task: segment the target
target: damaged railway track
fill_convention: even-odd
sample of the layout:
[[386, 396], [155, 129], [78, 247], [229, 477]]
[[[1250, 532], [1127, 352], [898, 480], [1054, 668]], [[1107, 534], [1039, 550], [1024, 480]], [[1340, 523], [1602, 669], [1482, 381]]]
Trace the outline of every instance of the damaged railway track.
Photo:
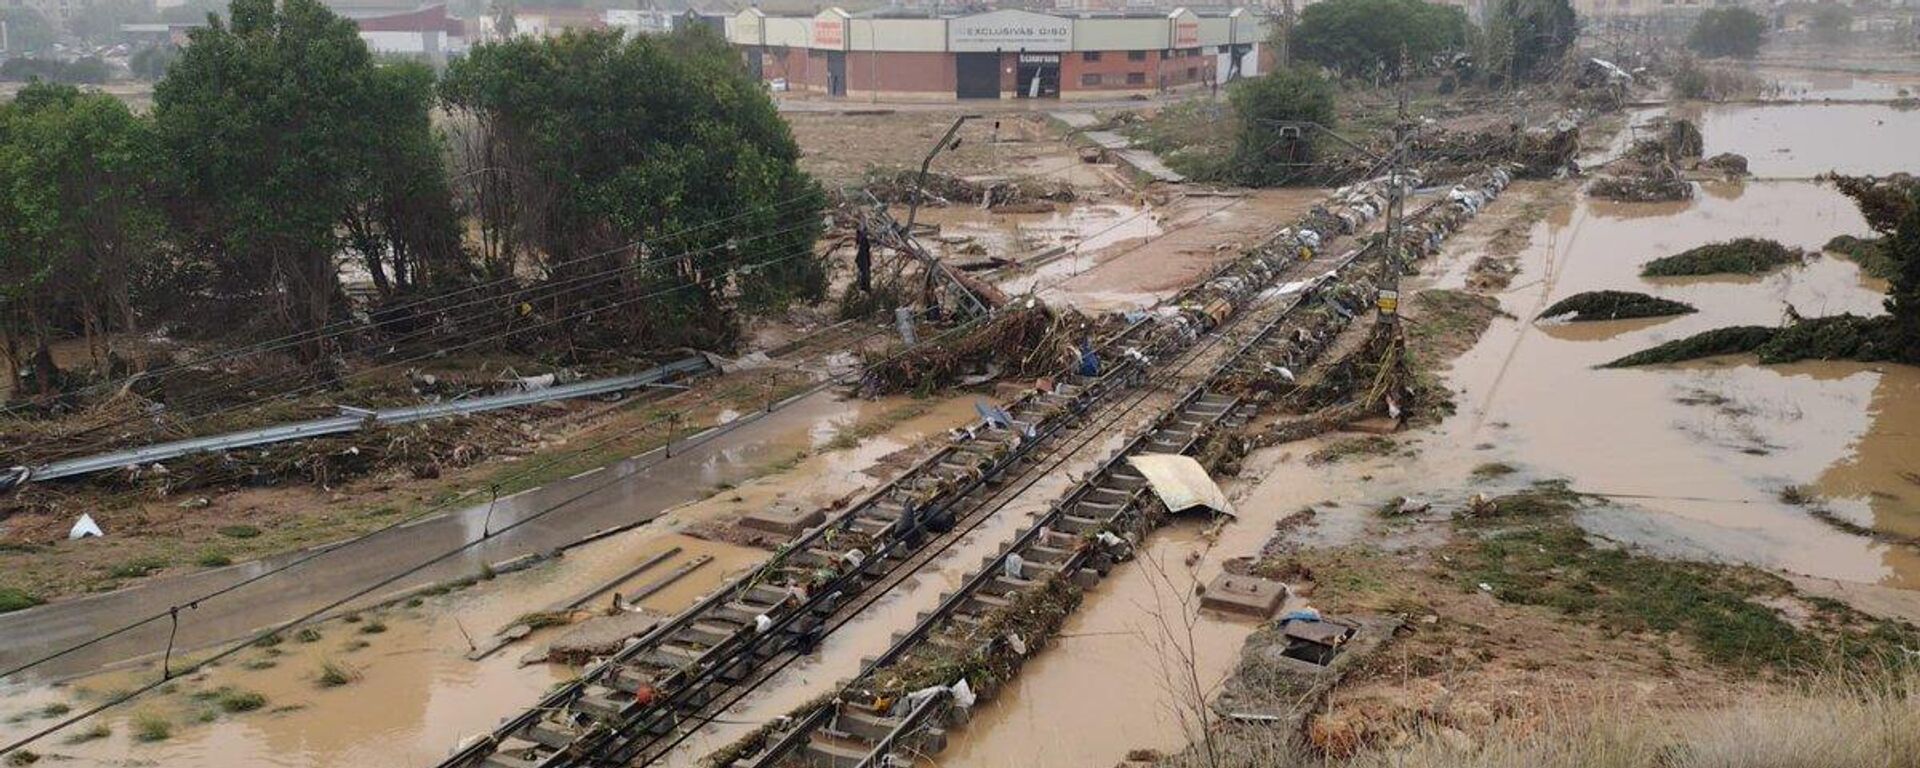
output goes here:
[[[719, 768], [874, 768], [918, 764], [917, 757], [944, 749], [946, 726], [964, 721], [976, 698], [993, 695], [1056, 630], [1080, 600], [1081, 592], [1096, 583], [1169, 513], [1131, 460], [1150, 455], [1190, 456], [1205, 469], [1217, 466], [1234, 448], [1234, 429], [1247, 423], [1263, 405], [1295, 383], [1289, 366], [1310, 365], [1337, 351], [1335, 340], [1349, 334], [1370, 334], [1374, 326], [1338, 289], [1340, 280], [1370, 280], [1385, 263], [1383, 242], [1346, 255], [1256, 330], [1153, 421], [1079, 483], [876, 658], [866, 663], [851, 683], [709, 757], [707, 764]], [[1433, 204], [1414, 215], [1425, 235], [1409, 249], [1424, 255], [1436, 247], [1459, 219], [1478, 211], [1455, 201]], [[1490, 197], [1506, 184], [1504, 177], [1483, 176]]]
[[[1093, 375], [1063, 374], [1053, 388], [1033, 391], [782, 549], [768, 564], [720, 589], [676, 617], [631, 640], [621, 650], [490, 733], [466, 742], [441, 764], [447, 768], [649, 764], [780, 669], [811, 652], [823, 637], [944, 552], [954, 541], [1019, 494], [1018, 481], [1039, 476], [1041, 463], [1087, 426], [1095, 412], [1119, 408], [1119, 393], [1143, 389], [1151, 369], [1175, 376], [1206, 344], [1195, 344], [1201, 333], [1222, 331], [1250, 313], [1245, 311], [1283, 278], [1304, 270], [1319, 276], [1292, 285], [1310, 286], [1352, 262], [1357, 254], [1294, 259], [1291, 245], [1268, 242], [1175, 299], [1171, 310], [1133, 320], [1099, 346], [1099, 359], [1111, 362]], [[1193, 416], [1219, 402], [1205, 397], [1179, 400], [1173, 412]], [[1270, 330], [1300, 304], [1297, 299], [1262, 328]]]

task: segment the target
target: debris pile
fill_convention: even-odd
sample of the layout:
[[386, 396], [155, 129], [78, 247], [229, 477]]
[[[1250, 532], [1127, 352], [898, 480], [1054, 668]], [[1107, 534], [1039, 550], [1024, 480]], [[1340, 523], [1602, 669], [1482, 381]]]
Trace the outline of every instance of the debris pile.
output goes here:
[[1693, 195], [1693, 185], [1682, 177], [1677, 167], [1670, 163], [1662, 163], [1621, 175], [1601, 177], [1588, 186], [1588, 194], [1593, 197], [1620, 202], [1671, 202], [1691, 199]]
[[1748, 160], [1745, 156], [1730, 152], [1724, 152], [1702, 160], [1698, 165], [1699, 168], [1718, 171], [1731, 178], [1750, 175]]
[[[992, 208], [1024, 205], [1037, 202], [1073, 202], [1077, 197], [1071, 184], [1063, 181], [1026, 178], [978, 181], [929, 171], [925, 176], [923, 205], [940, 206], [962, 203]], [[910, 204], [921, 185], [919, 171], [907, 169], [887, 172], [871, 170], [862, 185], [881, 202]]]
[[1799, 262], [1806, 257], [1805, 253], [1772, 240], [1753, 238], [1739, 238], [1734, 240], [1698, 246], [1678, 254], [1653, 260], [1643, 265], [1641, 275], [1647, 277], [1697, 276], [1719, 274], [1760, 274], [1780, 267]]
[[1034, 299], [1021, 306], [990, 317], [984, 324], [946, 342], [930, 342], [904, 353], [873, 362], [859, 384], [860, 395], [871, 398], [900, 392], [927, 391], [955, 384], [972, 373], [991, 378], [999, 376], [1034, 378], [1068, 366], [1079, 354], [1075, 345], [1086, 338], [1092, 324], [1085, 316], [1073, 311], [1058, 313]]
[[1650, 127], [1653, 136], [1635, 141], [1627, 152], [1627, 158], [1646, 165], [1655, 165], [1665, 163], [1680, 163], [1688, 160], [1700, 158], [1704, 152], [1704, 137], [1696, 125], [1686, 119], [1663, 119], [1654, 122]]
[[1538, 319], [1581, 322], [1635, 318], [1671, 316], [1692, 313], [1698, 310], [1686, 303], [1635, 292], [1603, 290], [1579, 293], [1558, 301], [1544, 311]]

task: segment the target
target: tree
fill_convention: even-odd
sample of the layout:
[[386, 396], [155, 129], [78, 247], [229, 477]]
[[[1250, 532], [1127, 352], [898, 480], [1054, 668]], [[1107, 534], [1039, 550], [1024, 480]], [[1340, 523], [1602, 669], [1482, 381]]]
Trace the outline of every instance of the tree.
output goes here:
[[1244, 78], [1230, 86], [1229, 98], [1238, 119], [1235, 143], [1236, 165], [1248, 184], [1274, 184], [1295, 170], [1290, 165], [1312, 161], [1315, 128], [1307, 125], [1284, 126], [1283, 123], [1314, 124], [1331, 128], [1336, 118], [1334, 88], [1324, 77], [1305, 67], [1274, 71], [1256, 78]]
[[1499, 0], [1489, 13], [1487, 20], [1486, 43], [1493, 57], [1482, 59], [1486, 71], [1503, 79], [1509, 75], [1518, 79], [1537, 79], [1552, 76], [1578, 34], [1577, 15], [1568, 0]]
[[[71, 87], [35, 83], [22, 91], [13, 103], [0, 108], [0, 240], [0, 332], [12, 377], [23, 362], [31, 362], [38, 392], [50, 394], [58, 384], [48, 347], [53, 329], [75, 320], [88, 340], [97, 369], [106, 370], [110, 364], [108, 333], [136, 328], [132, 287], [136, 274], [156, 250], [163, 229], [159, 211], [151, 204], [157, 161], [151, 127], [112, 95], [83, 93]], [[33, 348], [28, 361], [19, 360], [23, 340]]]
[[151, 81], [157, 81], [164, 77], [168, 69], [179, 58], [180, 48], [168, 42], [142, 47], [129, 58], [129, 68], [136, 77]]
[[1756, 55], [1765, 35], [1767, 24], [1765, 18], [1753, 11], [1738, 7], [1708, 9], [1699, 16], [1687, 39], [1687, 46], [1701, 56], [1709, 58], [1731, 57], [1750, 58]]
[[376, 69], [374, 88], [379, 93], [372, 161], [343, 220], [347, 248], [359, 255], [378, 291], [387, 297], [415, 292], [416, 288], [441, 284], [467, 275], [460, 241], [459, 224], [442, 159], [442, 146], [428, 116], [435, 98], [435, 72], [420, 62], [399, 62]]
[[56, 30], [46, 17], [33, 8], [23, 7], [0, 7], [0, 23], [6, 24], [8, 43], [5, 51], [9, 54], [31, 53], [40, 51], [51, 45], [56, 39]]
[[490, 191], [474, 203], [489, 250], [537, 257], [556, 286], [580, 285], [544, 294], [539, 309], [555, 323], [595, 311], [599, 330], [618, 334], [607, 343], [730, 345], [737, 337], [731, 309], [768, 309], [824, 294], [826, 268], [811, 252], [824, 202], [822, 190], [798, 168], [799, 149], [763, 88], [747, 74], [737, 55], [711, 32], [698, 29], [625, 39], [619, 32], [571, 33], [555, 38], [520, 38], [482, 45], [451, 65], [441, 86], [444, 99], [463, 121], [461, 176]]
[[1885, 306], [1892, 318], [1892, 347], [1897, 360], [1912, 364], [1920, 364], [1920, 187], [1909, 191], [1909, 199], [1903, 216], [1882, 247], [1898, 265], [1898, 271], [1890, 284]]
[[[367, 179], [381, 159], [382, 132], [392, 126], [392, 85], [384, 80], [354, 25], [313, 0], [234, 0], [230, 24], [210, 16], [209, 26], [192, 31], [189, 44], [156, 88], [154, 113], [160, 139], [174, 162], [170, 213], [185, 250], [212, 266], [217, 294], [234, 298], [263, 297], [273, 311], [268, 317], [232, 319], [264, 321], [270, 330], [314, 333], [327, 326], [340, 310], [337, 264], [342, 221], [367, 195]], [[317, 336], [300, 346], [301, 357], [318, 362], [328, 350]]]
[[1424, 62], [1440, 51], [1460, 48], [1466, 43], [1468, 23], [1462, 8], [1412, 0], [1325, 0], [1307, 7], [1290, 34], [1293, 53], [1306, 61], [1317, 63], [1349, 76], [1398, 74], [1403, 54], [1409, 61]]
[[1836, 44], [1844, 41], [1850, 32], [1853, 18], [1851, 10], [1844, 6], [1836, 4], [1823, 4], [1816, 9], [1810, 21], [1811, 34], [1816, 41], [1827, 44]]

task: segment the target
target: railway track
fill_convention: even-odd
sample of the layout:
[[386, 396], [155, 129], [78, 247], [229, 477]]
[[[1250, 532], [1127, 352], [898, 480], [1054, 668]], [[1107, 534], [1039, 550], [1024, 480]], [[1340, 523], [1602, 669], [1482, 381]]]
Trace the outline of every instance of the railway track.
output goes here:
[[[1241, 310], [1284, 276], [1328, 266], [1321, 257], [1307, 263], [1287, 257], [1295, 245], [1292, 239], [1278, 244], [1269, 241], [1169, 303], [1181, 311], [1151, 313], [1129, 323], [1099, 346], [1103, 368], [1095, 376], [1062, 375], [1052, 391], [1033, 391], [967, 430], [966, 434], [791, 543], [760, 569], [724, 587], [677, 616], [629, 642], [624, 649], [485, 736], [470, 740], [440, 764], [446, 768], [648, 764], [787, 663], [812, 651], [822, 637], [922, 567], [1012, 497], [1003, 490], [1036, 471], [1039, 463], [1120, 392], [1138, 389], [1155, 361], [1178, 360], [1192, 352], [1199, 334], [1239, 319]], [[1209, 408], [1201, 401], [1182, 408]]]
[[[1131, 551], [1132, 538], [1150, 531], [1166, 510], [1127, 459], [1147, 454], [1212, 454], [1219, 429], [1245, 423], [1257, 406], [1241, 398], [1248, 378], [1275, 379], [1276, 366], [1312, 364], [1367, 310], [1352, 297], [1316, 290], [1360, 265], [1382, 263], [1380, 242], [1343, 257], [1215, 366], [1150, 425], [1144, 428], [970, 577], [831, 698], [770, 727], [713, 756], [709, 763], [730, 768], [877, 768], [919, 764], [915, 757], [944, 749], [946, 725], [962, 718], [976, 694], [965, 678], [951, 680], [955, 667], [1009, 678], [1042, 637], [1022, 634], [1022, 617], [1047, 616], [1048, 601], [1077, 600], [1077, 592], [1062, 594], [1063, 585], [1092, 586]], [[1429, 205], [1411, 217], [1422, 254], [1434, 249], [1459, 220], [1479, 209], [1448, 200]], [[1506, 185], [1504, 177], [1484, 176], [1493, 195]], [[1324, 308], [1321, 312], [1297, 313], [1307, 307]]]

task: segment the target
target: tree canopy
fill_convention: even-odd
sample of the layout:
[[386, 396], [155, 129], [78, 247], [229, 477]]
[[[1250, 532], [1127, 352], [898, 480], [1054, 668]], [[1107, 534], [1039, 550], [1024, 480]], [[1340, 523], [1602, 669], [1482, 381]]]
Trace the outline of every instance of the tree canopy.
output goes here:
[[[154, 114], [159, 137], [171, 159], [171, 213], [182, 247], [213, 264], [216, 295], [255, 295], [269, 298], [270, 317], [233, 317], [291, 331], [314, 331], [324, 327], [339, 314], [337, 263], [342, 219], [368, 196], [369, 177], [380, 169], [383, 145], [402, 122], [425, 120], [426, 102], [397, 91], [400, 78], [383, 77], [353, 24], [312, 0], [234, 0], [229, 24], [216, 19], [191, 34], [191, 42], [156, 88]], [[326, 352], [315, 343], [301, 350], [310, 361]]]
[[1687, 39], [1687, 47], [1704, 57], [1713, 58], [1727, 57], [1750, 58], [1757, 54], [1767, 29], [1766, 19], [1754, 11], [1738, 7], [1708, 9], [1699, 16]]
[[1486, 35], [1503, 60], [1483, 62], [1493, 73], [1524, 79], [1536, 79], [1550, 75], [1560, 63], [1578, 35], [1578, 24], [1575, 11], [1568, 0], [1499, 0], [1488, 13]]
[[1230, 86], [1229, 96], [1238, 120], [1235, 141], [1235, 162], [1245, 183], [1268, 184], [1277, 182], [1296, 170], [1292, 165], [1312, 161], [1316, 129], [1306, 123], [1330, 128], [1336, 120], [1334, 88], [1331, 83], [1310, 68], [1297, 67], [1237, 81]]
[[1327, 0], [1307, 6], [1289, 35], [1296, 55], [1346, 75], [1396, 74], [1399, 70], [1403, 52], [1410, 61], [1421, 62], [1442, 51], [1461, 48], [1467, 40], [1468, 21], [1462, 8], [1414, 0]]
[[[517, 205], [482, 198], [473, 204], [500, 247], [543, 259], [549, 273], [561, 278], [611, 272], [624, 278], [611, 290], [598, 281], [579, 291], [555, 292], [545, 308], [558, 322], [594, 306], [620, 306], [630, 334], [680, 343], [728, 344], [736, 331], [728, 309], [772, 306], [825, 291], [825, 267], [811, 252], [825, 195], [798, 167], [799, 148], [767, 95], [722, 40], [703, 29], [625, 39], [617, 32], [572, 33], [545, 39], [520, 38], [479, 46], [450, 66], [441, 88], [447, 103], [472, 123], [464, 145], [466, 172], [491, 179], [488, 189], [512, 185]], [[691, 282], [696, 289], [670, 289]]]
[[157, 166], [150, 127], [115, 97], [37, 82], [24, 89], [13, 102], [0, 106], [0, 218], [0, 324], [10, 376], [17, 376], [22, 357], [30, 358], [36, 373], [36, 389], [47, 392], [55, 375], [45, 351], [55, 330], [79, 330], [87, 337], [98, 364], [107, 365], [106, 332], [135, 327], [131, 287], [160, 237], [161, 219], [151, 197]]

